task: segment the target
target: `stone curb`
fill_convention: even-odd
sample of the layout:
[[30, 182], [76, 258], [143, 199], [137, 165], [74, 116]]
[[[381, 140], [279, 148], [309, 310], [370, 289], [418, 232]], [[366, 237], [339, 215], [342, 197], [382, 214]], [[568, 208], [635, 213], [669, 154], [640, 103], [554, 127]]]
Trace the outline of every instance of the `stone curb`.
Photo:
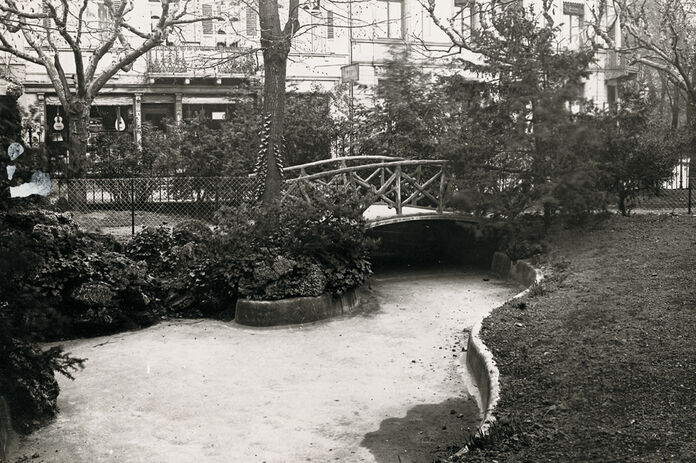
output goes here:
[[[480, 332], [483, 320], [479, 320], [472, 328], [469, 336], [466, 359], [467, 368], [474, 382], [474, 394], [482, 413], [482, 417], [477, 436], [483, 436], [488, 434], [490, 428], [496, 419], [493, 413], [498, 402], [500, 394], [499, 372], [492, 354], [480, 338]], [[518, 282], [528, 288], [509, 299], [504, 303], [526, 296], [529, 292], [532, 285], [540, 283], [543, 279], [543, 273], [525, 261], [511, 261], [508, 256], [502, 253], [495, 252], [490, 270], [500, 276]], [[465, 447], [454, 455], [460, 456], [468, 451], [468, 447]]]
[[350, 313], [354, 311], [359, 305], [362, 287], [356, 289], [352, 289], [339, 296], [333, 296], [328, 294], [312, 297], [299, 297], [283, 299], [272, 301], [260, 301], [244, 299], [237, 300], [235, 311], [235, 321], [240, 324], [248, 326], [265, 327], [309, 323]]

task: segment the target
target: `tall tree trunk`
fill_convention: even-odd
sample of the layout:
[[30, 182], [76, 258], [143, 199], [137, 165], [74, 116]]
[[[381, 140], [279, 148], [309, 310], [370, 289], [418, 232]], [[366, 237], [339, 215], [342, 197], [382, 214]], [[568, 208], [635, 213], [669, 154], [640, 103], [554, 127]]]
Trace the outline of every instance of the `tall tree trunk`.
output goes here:
[[91, 104], [89, 101], [79, 101], [72, 104], [67, 112], [69, 117], [69, 157], [68, 176], [71, 178], [77, 178], [84, 177], [86, 170], [86, 161], [87, 147], [89, 136], [90, 108]]
[[285, 83], [288, 57], [290, 49], [290, 37], [284, 37], [278, 39], [273, 45], [264, 49], [264, 93], [263, 110], [264, 124], [261, 143], [256, 166], [257, 184], [256, 198], [266, 207], [279, 203], [282, 187], [283, 149], [283, 139], [285, 120]]
[[264, 103], [263, 107], [264, 115], [271, 118], [271, 127], [269, 149], [267, 153], [268, 169], [262, 201], [264, 205], [269, 205], [279, 200], [282, 187], [281, 170], [283, 166], [281, 157], [284, 153], [283, 138], [285, 122], [285, 88], [287, 61], [289, 50], [289, 42], [286, 47], [271, 48], [264, 51]]
[[69, 117], [69, 158], [67, 176], [69, 180], [68, 189], [68, 200], [73, 208], [78, 208], [84, 205], [87, 199], [87, 193], [85, 184], [80, 179], [85, 177], [86, 171], [87, 145], [89, 137], [90, 102], [84, 101], [79, 101], [74, 103], [68, 108], [67, 113]]
[[680, 107], [680, 95], [681, 91], [678, 85], [676, 83], [674, 86], [674, 96], [672, 100], [672, 105], [671, 109], [672, 115], [672, 119], [671, 124], [672, 128], [678, 128], [679, 123]]

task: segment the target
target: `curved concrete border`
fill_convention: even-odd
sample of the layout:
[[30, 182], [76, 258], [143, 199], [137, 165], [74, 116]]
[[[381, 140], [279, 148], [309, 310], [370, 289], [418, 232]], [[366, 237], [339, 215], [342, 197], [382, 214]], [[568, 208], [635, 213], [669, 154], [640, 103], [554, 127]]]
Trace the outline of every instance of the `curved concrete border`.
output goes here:
[[[475, 395], [482, 413], [482, 421], [479, 427], [478, 435], [486, 435], [490, 427], [495, 421], [493, 413], [499, 399], [500, 392], [499, 377], [499, 372], [492, 354], [480, 338], [481, 320], [474, 325], [469, 336], [466, 360], [467, 367], [475, 384]], [[507, 302], [527, 295], [532, 285], [541, 282], [543, 276], [540, 270], [534, 268], [530, 263], [523, 261], [511, 261], [508, 256], [499, 252], [495, 252], [491, 266], [491, 270], [500, 276], [517, 282], [527, 287], [525, 290], [512, 297]]]
[[313, 297], [302, 297], [290, 298], [272, 301], [262, 301], [243, 299], [238, 300], [235, 309], [235, 321], [244, 325], [262, 327], [308, 323], [332, 317], [350, 313], [359, 305], [361, 288], [349, 290], [340, 296], [334, 296], [329, 294]]

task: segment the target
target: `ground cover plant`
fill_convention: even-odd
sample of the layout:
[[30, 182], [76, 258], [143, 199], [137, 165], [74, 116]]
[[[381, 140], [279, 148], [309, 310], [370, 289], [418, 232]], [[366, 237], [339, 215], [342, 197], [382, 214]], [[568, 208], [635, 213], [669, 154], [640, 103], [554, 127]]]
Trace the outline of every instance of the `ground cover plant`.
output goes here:
[[544, 284], [533, 288], [529, 297], [505, 304], [483, 322], [482, 339], [492, 351], [501, 374], [501, 398], [496, 413], [498, 420], [491, 437], [473, 441], [473, 449], [457, 460], [471, 462], [556, 462], [560, 461], [621, 462], [696, 461], [696, 382], [696, 318], [695, 265], [696, 219], [690, 216], [654, 216], [612, 217], [579, 235], [577, 229], [553, 232], [548, 236], [550, 251], [539, 264], [551, 270]]

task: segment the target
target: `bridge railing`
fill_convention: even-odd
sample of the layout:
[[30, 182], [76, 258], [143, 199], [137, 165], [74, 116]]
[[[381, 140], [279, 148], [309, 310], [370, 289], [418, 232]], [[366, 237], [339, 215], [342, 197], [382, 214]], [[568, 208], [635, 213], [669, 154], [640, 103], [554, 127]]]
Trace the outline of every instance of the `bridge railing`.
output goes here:
[[283, 169], [285, 177], [289, 179], [304, 177], [308, 175], [325, 172], [329, 172], [339, 168], [344, 168], [359, 165], [365, 165], [378, 162], [390, 162], [403, 160], [404, 158], [385, 156], [359, 156], [341, 157], [328, 159], [324, 159], [308, 163], [290, 166]]
[[[403, 213], [403, 207], [410, 207], [431, 209], [441, 213], [445, 206], [445, 195], [449, 178], [447, 171], [447, 162], [440, 160], [407, 160], [384, 157], [362, 157], [362, 162], [377, 160], [381, 161], [351, 166], [347, 165], [353, 158], [337, 160], [339, 167], [314, 173], [307, 173], [308, 167], [318, 167], [318, 163], [302, 166], [294, 166], [299, 173], [297, 177], [287, 179], [286, 197], [300, 197], [312, 201], [307, 191], [310, 186], [319, 188], [346, 187], [375, 197], [373, 204], [383, 204], [394, 208], [399, 216]], [[323, 162], [323, 166], [330, 163]]]

